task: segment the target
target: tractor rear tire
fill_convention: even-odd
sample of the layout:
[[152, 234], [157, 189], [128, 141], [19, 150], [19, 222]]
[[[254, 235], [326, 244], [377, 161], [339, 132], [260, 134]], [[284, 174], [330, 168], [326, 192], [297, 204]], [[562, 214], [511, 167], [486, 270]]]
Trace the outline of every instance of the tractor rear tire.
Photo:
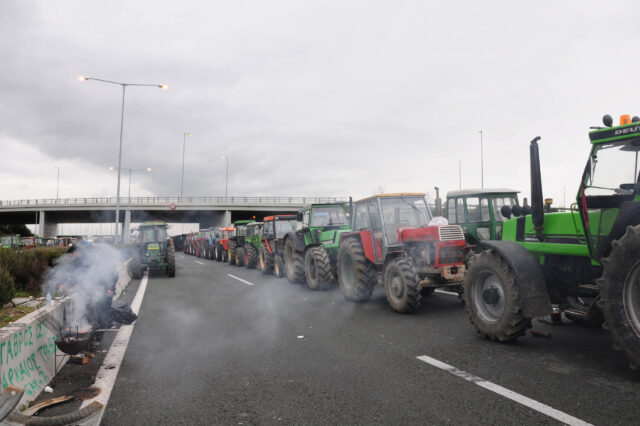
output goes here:
[[522, 316], [522, 306], [518, 299], [518, 287], [514, 273], [504, 259], [492, 250], [486, 250], [473, 257], [464, 279], [464, 293], [465, 307], [468, 312], [470, 320], [479, 334], [488, 339], [501, 342], [512, 341], [525, 334], [526, 330], [531, 327], [531, 319]]
[[175, 277], [176, 270], [175, 247], [170, 245], [167, 249], [167, 273], [168, 277]]
[[275, 255], [274, 258], [274, 267], [273, 272], [276, 277], [281, 278], [285, 276], [285, 270], [283, 258], [279, 255]]
[[296, 251], [292, 239], [287, 239], [285, 243], [285, 266], [287, 278], [291, 283], [304, 283], [305, 279], [304, 264], [304, 258], [302, 253]]
[[305, 255], [305, 273], [308, 287], [313, 290], [325, 290], [329, 289], [330, 285], [334, 280], [334, 275], [331, 266], [331, 260], [328, 253], [324, 247], [321, 246], [308, 249]]
[[257, 250], [255, 248], [252, 244], [246, 244], [245, 247], [245, 267], [249, 269], [251, 269], [256, 268], [257, 264], [258, 256]]
[[397, 257], [389, 262], [385, 269], [384, 278], [384, 285], [388, 302], [395, 311], [401, 313], [413, 313], [420, 304], [421, 298], [419, 283], [419, 278], [412, 261], [403, 257]]
[[244, 254], [244, 247], [240, 246], [238, 246], [237, 248], [236, 246], [235, 261], [235, 265], [240, 267], [245, 265], [244, 264], [245, 259]]
[[628, 227], [623, 237], [612, 242], [612, 248], [608, 257], [602, 259], [603, 273], [599, 282], [601, 299], [600, 304], [605, 320], [605, 328], [611, 330], [614, 342], [614, 348], [621, 350], [628, 357], [632, 369], [640, 369], [640, 229], [640, 225]]
[[272, 253], [270, 253], [265, 242], [262, 242], [260, 250], [260, 256], [262, 264], [262, 274], [268, 274], [273, 273], [274, 267], [274, 257]]
[[227, 252], [228, 258], [228, 262], [230, 265], [234, 265], [236, 260], [236, 253], [237, 245], [236, 241], [232, 240], [229, 240], [228, 245], [228, 254]]
[[337, 260], [338, 280], [342, 293], [346, 300], [354, 302], [363, 302], [369, 299], [377, 282], [377, 267], [365, 257], [361, 241], [356, 238], [347, 238], [341, 242], [338, 253]]

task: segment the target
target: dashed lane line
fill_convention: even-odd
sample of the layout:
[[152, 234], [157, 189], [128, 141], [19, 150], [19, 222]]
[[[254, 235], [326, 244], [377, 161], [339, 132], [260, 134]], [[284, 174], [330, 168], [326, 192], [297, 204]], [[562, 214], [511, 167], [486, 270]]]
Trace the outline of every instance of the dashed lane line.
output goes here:
[[591, 424], [525, 396], [517, 393], [494, 383], [473, 375], [436, 359], [423, 355], [416, 358], [420, 360], [447, 372], [453, 375], [464, 379], [511, 400], [521, 404], [570, 426], [592, 426]]
[[445, 290], [439, 289], [437, 289], [433, 292], [443, 294], [450, 295], [458, 297], [458, 293]]
[[194, 262], [200, 264], [200, 265], [204, 265], [204, 263], [196, 260], [194, 260]]
[[240, 278], [231, 274], [227, 274], [228, 276], [246, 284], [252, 286], [254, 286], [254, 284], [250, 282]]

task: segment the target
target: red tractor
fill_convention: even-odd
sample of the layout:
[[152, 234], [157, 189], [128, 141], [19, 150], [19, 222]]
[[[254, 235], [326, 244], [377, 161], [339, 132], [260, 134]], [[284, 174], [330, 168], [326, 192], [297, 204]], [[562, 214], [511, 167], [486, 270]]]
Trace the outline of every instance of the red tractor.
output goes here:
[[218, 237], [216, 240], [214, 251], [214, 256], [215, 260], [224, 262], [228, 262], [228, 250], [229, 234], [234, 232], [234, 227], [222, 227], [218, 229]]
[[438, 287], [459, 286], [464, 277], [465, 240], [462, 229], [459, 225], [434, 224], [423, 193], [402, 193], [377, 195], [355, 202], [351, 212], [351, 232], [342, 234], [337, 258], [338, 280], [344, 296], [348, 301], [361, 302], [369, 298], [379, 280], [385, 288], [388, 302], [395, 311], [403, 313], [413, 312], [419, 305], [422, 296], [430, 294]]
[[185, 254], [194, 255], [196, 254], [196, 245], [197, 233], [189, 233], [186, 238], [185, 240], [184, 247], [184, 252]]

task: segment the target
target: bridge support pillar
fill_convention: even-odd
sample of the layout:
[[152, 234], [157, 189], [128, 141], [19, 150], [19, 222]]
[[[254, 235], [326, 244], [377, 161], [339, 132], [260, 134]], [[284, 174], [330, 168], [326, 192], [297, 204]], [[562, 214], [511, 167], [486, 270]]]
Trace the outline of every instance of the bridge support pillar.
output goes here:
[[48, 219], [45, 211], [40, 211], [39, 214], [38, 230], [37, 234], [41, 237], [47, 236], [48, 237], [53, 237], [57, 236], [58, 232], [58, 224]]
[[220, 222], [220, 226], [227, 226], [232, 223], [231, 222], [232, 219], [230, 210], [225, 210], [223, 218], [221, 224]]
[[122, 236], [122, 240], [125, 244], [129, 243], [130, 239], [131, 217], [131, 212], [132, 211], [128, 210], [125, 213], [125, 217], [123, 226], [122, 231], [123, 235]]

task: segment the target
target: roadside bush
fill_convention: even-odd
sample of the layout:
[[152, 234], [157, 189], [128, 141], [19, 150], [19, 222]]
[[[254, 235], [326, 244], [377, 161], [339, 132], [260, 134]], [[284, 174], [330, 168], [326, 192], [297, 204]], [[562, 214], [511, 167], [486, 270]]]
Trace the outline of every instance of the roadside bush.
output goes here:
[[8, 303], [12, 300], [15, 294], [16, 290], [14, 282], [9, 272], [4, 267], [0, 266], [0, 306], [3, 306]]
[[47, 268], [53, 265], [54, 260], [66, 252], [67, 248], [39, 248], [35, 249], [19, 251], [11, 249], [0, 249], [0, 267], [4, 267], [10, 275], [18, 291], [25, 291], [31, 293], [35, 293], [39, 292], [43, 276]]

